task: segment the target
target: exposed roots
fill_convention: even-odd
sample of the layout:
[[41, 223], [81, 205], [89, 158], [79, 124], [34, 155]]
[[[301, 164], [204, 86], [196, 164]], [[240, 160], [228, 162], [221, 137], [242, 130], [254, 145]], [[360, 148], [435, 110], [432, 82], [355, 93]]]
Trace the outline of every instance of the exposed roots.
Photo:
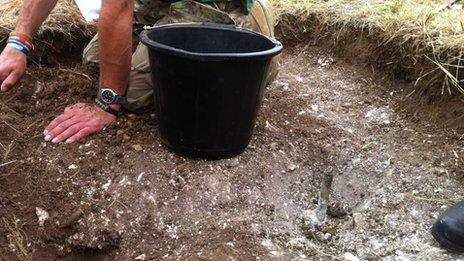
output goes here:
[[17, 221], [11, 222], [11, 223], [4, 217], [2, 217], [2, 220], [8, 232], [7, 238], [9, 242], [10, 247], [12, 248], [13, 252], [15, 252], [21, 260], [32, 260], [32, 258], [29, 252], [26, 248], [25, 242], [25, 238], [24, 233], [20, 228]]

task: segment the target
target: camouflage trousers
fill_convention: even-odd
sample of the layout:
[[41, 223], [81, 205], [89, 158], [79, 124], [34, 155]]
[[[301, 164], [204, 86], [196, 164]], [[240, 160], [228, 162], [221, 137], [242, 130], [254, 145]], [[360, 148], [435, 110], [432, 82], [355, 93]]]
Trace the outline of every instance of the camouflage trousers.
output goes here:
[[[235, 7], [231, 4], [224, 3], [207, 5], [190, 0], [185, 0], [171, 4], [160, 1], [150, 1], [153, 3], [148, 6], [136, 3], [134, 19], [134, 42], [135, 50], [132, 56], [132, 60], [129, 84], [126, 95], [128, 102], [124, 107], [128, 110], [137, 113], [141, 113], [154, 109], [154, 102], [152, 80], [147, 47], [139, 41], [138, 34], [144, 25], [161, 25], [175, 23], [204, 22], [227, 24], [233, 24], [237, 26], [259, 32], [269, 36], [274, 36], [274, 22], [273, 11], [267, 0], [256, 0], [252, 11], [249, 15], [245, 15], [240, 9]], [[90, 42], [85, 49], [83, 55], [83, 59], [84, 63], [99, 63], [98, 33]], [[274, 79], [277, 74], [278, 57], [272, 60], [268, 82]]]

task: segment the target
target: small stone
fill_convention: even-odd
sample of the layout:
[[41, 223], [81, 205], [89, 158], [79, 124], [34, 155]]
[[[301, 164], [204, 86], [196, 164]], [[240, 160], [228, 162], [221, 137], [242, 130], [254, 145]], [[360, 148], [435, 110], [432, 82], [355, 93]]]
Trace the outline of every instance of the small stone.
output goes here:
[[142, 254], [136, 257], [135, 256], [135, 260], [146, 260], [146, 255], [144, 254]]
[[139, 144], [136, 144], [132, 145], [132, 147], [134, 150], [139, 152], [143, 150], [143, 147]]
[[49, 215], [48, 212], [41, 208], [37, 207], [36, 208], [36, 214], [38, 218], [39, 227], [40, 226], [44, 226], [44, 222], [48, 219], [49, 219]]
[[325, 233], [324, 236], [325, 241], [326, 240], [330, 240], [332, 238], [332, 234], [329, 233]]
[[74, 170], [78, 168], [76, 164], [72, 164], [68, 166], [69, 171], [70, 170]]
[[298, 166], [292, 163], [288, 165], [288, 170], [293, 171], [295, 171], [298, 167]]
[[344, 260], [349, 261], [359, 261], [359, 258], [351, 253], [347, 252], [345, 254], [344, 252], [343, 258]]
[[355, 228], [362, 229], [366, 228], [367, 224], [366, 220], [363, 214], [359, 213], [353, 213], [353, 224]]

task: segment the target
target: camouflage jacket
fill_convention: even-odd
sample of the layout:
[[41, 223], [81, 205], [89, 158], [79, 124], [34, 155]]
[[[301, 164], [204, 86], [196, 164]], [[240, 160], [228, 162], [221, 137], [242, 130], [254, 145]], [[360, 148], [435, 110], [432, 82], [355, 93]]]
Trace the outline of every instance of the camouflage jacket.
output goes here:
[[[207, 3], [230, 2], [235, 4], [236, 6], [241, 8], [245, 14], [249, 14], [250, 13], [253, 6], [253, 1], [255, 0], [194, 0], [203, 3]], [[137, 10], [137, 6], [138, 4], [138, 8], [142, 8], [149, 7], [157, 4], [152, 2], [166, 2], [170, 3], [177, 2], [180, 0], [136, 0], [136, 12]]]

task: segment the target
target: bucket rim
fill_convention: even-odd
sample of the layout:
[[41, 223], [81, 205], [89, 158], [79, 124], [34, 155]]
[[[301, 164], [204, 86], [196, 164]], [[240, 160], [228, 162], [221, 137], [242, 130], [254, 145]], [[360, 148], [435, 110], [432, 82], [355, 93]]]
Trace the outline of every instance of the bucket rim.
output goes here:
[[[281, 53], [283, 49], [282, 43], [276, 39], [254, 31], [233, 25], [202, 23], [178, 23], [174, 24], [169, 24], [151, 27], [142, 31], [140, 35], [141, 42], [149, 48], [154, 48], [155, 50], [165, 52], [171, 54], [193, 59], [206, 60], [212, 60], [223, 59], [227, 60], [238, 59], [262, 59], [271, 58]], [[256, 35], [269, 41], [274, 44], [273, 48], [266, 50], [257, 52], [235, 53], [207, 53], [193, 52], [163, 44], [149, 38], [148, 33], [155, 30], [162, 29], [166, 27], [173, 28], [201, 28], [239, 32]]]

